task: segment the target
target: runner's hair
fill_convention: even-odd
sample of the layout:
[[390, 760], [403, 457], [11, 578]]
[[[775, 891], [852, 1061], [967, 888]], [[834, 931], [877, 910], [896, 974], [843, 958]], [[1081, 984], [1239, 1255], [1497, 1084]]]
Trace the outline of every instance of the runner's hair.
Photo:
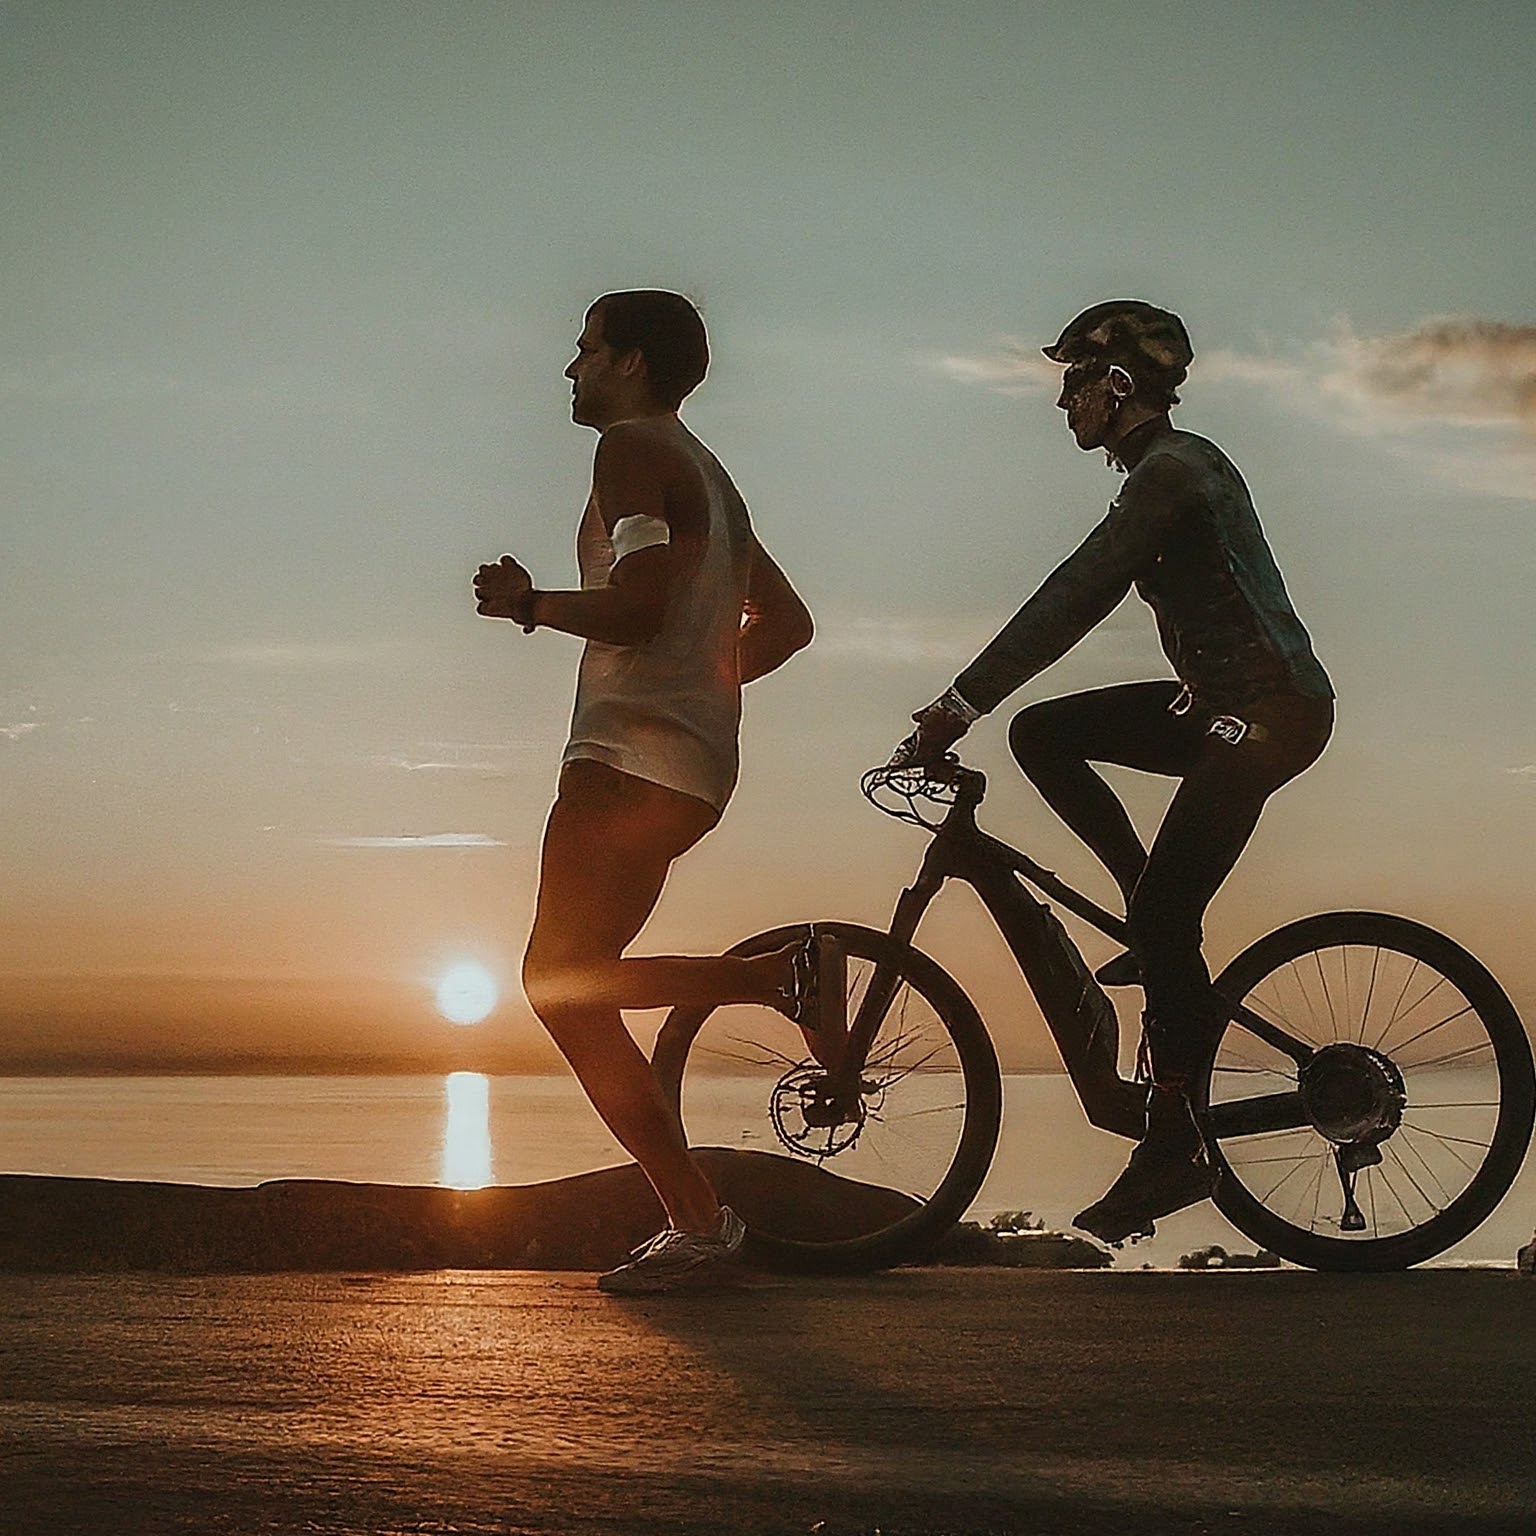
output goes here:
[[599, 316], [604, 343], [620, 353], [638, 349], [644, 360], [652, 394], [673, 409], [703, 380], [710, 360], [705, 326], [694, 303], [680, 294], [662, 290], [637, 290], [609, 293], [596, 300], [588, 310], [588, 317]]

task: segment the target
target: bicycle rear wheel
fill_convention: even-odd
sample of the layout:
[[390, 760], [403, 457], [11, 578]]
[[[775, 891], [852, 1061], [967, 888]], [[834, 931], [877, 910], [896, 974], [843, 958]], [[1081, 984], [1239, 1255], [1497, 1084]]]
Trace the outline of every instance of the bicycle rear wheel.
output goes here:
[[1257, 1015], [1258, 1033], [1239, 1020], [1224, 1027], [1210, 1081], [1209, 1122], [1222, 1175], [1214, 1201], [1233, 1224], [1272, 1252], [1302, 1265], [1325, 1270], [1392, 1270], [1424, 1262], [1469, 1234], [1492, 1212], [1519, 1172], [1536, 1116], [1536, 1082], [1530, 1044], [1513, 1006], [1488, 970], [1461, 946], [1422, 924], [1382, 913], [1344, 912], [1314, 916], [1282, 927], [1240, 954], [1214, 983], [1224, 997]]
[[[979, 1014], [959, 986], [931, 958], [881, 932], [848, 923], [816, 924], [840, 943], [848, 958], [848, 1016], [851, 1021], [866, 993], [893, 984], [853, 1102], [828, 1099], [829, 1076], [807, 1051], [798, 1028], [772, 1008], [746, 1005], [672, 1009], [657, 1038], [652, 1065], [660, 1084], [721, 1194], [748, 1222], [748, 1260], [764, 1267], [805, 1272], [857, 1271], [886, 1267], [917, 1258], [958, 1220], [981, 1187], [995, 1149], [1001, 1121], [1001, 1081], [995, 1052]], [[738, 943], [729, 953], [749, 957], [805, 938], [808, 924], [767, 931]]]

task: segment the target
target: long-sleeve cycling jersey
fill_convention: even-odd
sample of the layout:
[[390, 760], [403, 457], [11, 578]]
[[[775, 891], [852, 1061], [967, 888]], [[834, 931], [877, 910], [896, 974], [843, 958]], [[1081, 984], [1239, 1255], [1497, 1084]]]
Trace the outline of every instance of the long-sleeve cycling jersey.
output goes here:
[[1217, 712], [1239, 708], [1256, 698], [1278, 694], [1332, 698], [1331, 682], [1312, 650], [1309, 635], [1296, 615], [1240, 473], [1216, 445], [1161, 418], [1133, 430], [1120, 449], [1133, 466], [1107, 514], [1076, 550], [1061, 563], [955, 682], [956, 691], [977, 710], [988, 713], [1017, 688], [1060, 658], [1115, 608], [1132, 585], [1153, 610], [1162, 646], [1177, 676], [1196, 702]]

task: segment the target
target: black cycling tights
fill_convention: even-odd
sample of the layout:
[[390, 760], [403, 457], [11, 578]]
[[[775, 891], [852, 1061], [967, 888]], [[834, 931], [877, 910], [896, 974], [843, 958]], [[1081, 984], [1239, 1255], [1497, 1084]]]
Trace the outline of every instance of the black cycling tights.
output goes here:
[[[1212, 712], [1198, 705], [1179, 715], [1170, 711], [1182, 688], [1175, 681], [1126, 684], [1070, 695], [1033, 705], [1014, 717], [1008, 737], [1015, 759], [1048, 803], [1107, 867], [1125, 895], [1130, 946], [1142, 964], [1153, 1079], [1170, 1085], [1188, 1080], [1213, 1046], [1220, 1021], [1209, 1000], [1209, 974], [1201, 953], [1203, 917], [1209, 902], [1235, 865], [1270, 794], [1308, 767], [1324, 749], [1333, 725], [1332, 700], [1286, 695], [1259, 700], [1236, 713], [1251, 727], [1237, 744], [1211, 733]], [[1182, 779], [1149, 851], [1144, 849], [1122, 803], [1091, 763], [1111, 763]]]

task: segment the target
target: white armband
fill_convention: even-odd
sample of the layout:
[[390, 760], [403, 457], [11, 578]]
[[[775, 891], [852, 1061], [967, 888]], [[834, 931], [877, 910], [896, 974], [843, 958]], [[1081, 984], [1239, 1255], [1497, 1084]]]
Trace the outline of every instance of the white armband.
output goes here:
[[663, 518], [646, 515], [632, 515], [618, 519], [610, 536], [616, 563], [626, 556], [648, 548], [668, 545], [670, 541], [670, 527]]

